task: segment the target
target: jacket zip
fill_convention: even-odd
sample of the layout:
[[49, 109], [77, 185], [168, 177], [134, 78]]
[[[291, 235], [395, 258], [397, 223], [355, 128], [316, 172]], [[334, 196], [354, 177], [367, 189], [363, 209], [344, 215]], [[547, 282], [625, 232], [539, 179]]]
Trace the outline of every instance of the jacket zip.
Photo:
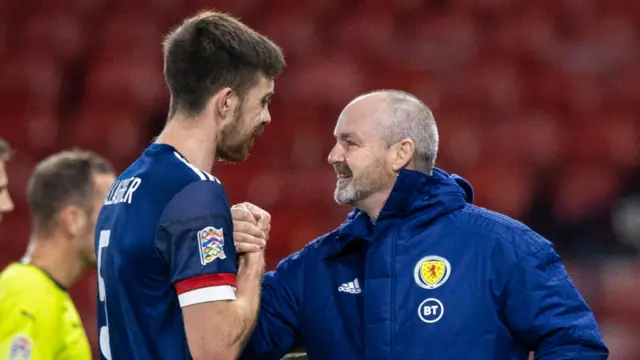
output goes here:
[[[390, 335], [391, 357], [393, 359], [395, 359], [395, 338], [394, 340], [395, 332], [395, 317], [396, 313], [395, 300], [395, 290], [396, 292], [395, 283], [395, 274], [396, 266], [395, 268], [396, 260], [396, 243], [400, 234], [396, 231], [393, 237], [391, 253], [392, 254], [391, 261], [391, 299], [391, 318]], [[396, 219], [397, 222], [400, 219]]]

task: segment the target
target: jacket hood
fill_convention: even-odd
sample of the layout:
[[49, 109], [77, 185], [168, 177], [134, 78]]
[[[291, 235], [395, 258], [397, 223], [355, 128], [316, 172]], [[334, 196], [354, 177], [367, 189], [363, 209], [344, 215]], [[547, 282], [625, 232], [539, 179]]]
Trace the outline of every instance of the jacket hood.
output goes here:
[[[469, 181], [458, 175], [454, 174], [449, 174], [443, 170], [435, 167], [431, 176], [418, 172], [404, 169], [399, 172], [398, 178], [387, 201], [380, 214], [380, 216], [399, 211], [411, 212], [413, 210], [418, 210], [425, 206], [434, 205], [444, 197], [457, 197], [461, 196], [467, 203], [473, 203], [474, 199], [474, 191], [472, 186]], [[361, 213], [361, 210], [355, 209], [347, 215], [347, 220], [351, 220]]]
[[[347, 243], [356, 238], [371, 241], [375, 240], [376, 235], [396, 221], [410, 221], [411, 228], [419, 228], [427, 225], [437, 219], [463, 207], [468, 203], [473, 203], [474, 194], [471, 184], [465, 179], [457, 175], [451, 175], [436, 167], [431, 176], [413, 170], [401, 170], [390, 194], [374, 225], [365, 212], [355, 209], [347, 216], [347, 221], [338, 229], [338, 243]], [[339, 251], [347, 244], [340, 244]]]

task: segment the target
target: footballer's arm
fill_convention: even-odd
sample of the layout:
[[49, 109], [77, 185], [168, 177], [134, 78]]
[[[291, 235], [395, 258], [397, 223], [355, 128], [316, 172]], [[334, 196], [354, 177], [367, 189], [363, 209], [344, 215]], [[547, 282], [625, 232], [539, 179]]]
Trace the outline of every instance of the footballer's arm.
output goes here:
[[[250, 255], [237, 256], [233, 239], [234, 229], [229, 203], [225, 193], [219, 183], [212, 181], [202, 181], [189, 184], [173, 197], [162, 213], [156, 246], [167, 261], [170, 271], [170, 280], [175, 289], [182, 312], [189, 350], [194, 360], [233, 359], [237, 357], [253, 328], [258, 311], [261, 283], [265, 264], [263, 251]], [[256, 218], [249, 222], [245, 222], [242, 231], [258, 238], [265, 238], [264, 233], [258, 228]]]
[[216, 360], [237, 359], [254, 327], [259, 308], [261, 283], [265, 268], [264, 252], [260, 251], [239, 256], [236, 299], [230, 300], [201, 303], [183, 307], [184, 322], [190, 351], [194, 360]]

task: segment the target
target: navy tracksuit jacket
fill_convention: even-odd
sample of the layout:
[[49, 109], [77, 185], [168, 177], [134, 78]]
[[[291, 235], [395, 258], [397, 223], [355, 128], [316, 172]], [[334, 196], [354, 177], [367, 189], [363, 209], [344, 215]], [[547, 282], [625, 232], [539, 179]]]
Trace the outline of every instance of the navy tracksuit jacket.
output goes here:
[[436, 169], [432, 176], [405, 170], [401, 171], [391, 194], [374, 225], [364, 212], [354, 211], [343, 225], [309, 244], [305, 248], [282, 261], [276, 271], [265, 276], [260, 314], [256, 329], [241, 359], [279, 359], [294, 348], [304, 347], [311, 360], [357, 359], [527, 360], [529, 351], [535, 351], [537, 360], [577, 360], [606, 359], [608, 353], [593, 314], [571, 281], [551, 243], [517, 221], [471, 204], [473, 195], [471, 185], [465, 180]]

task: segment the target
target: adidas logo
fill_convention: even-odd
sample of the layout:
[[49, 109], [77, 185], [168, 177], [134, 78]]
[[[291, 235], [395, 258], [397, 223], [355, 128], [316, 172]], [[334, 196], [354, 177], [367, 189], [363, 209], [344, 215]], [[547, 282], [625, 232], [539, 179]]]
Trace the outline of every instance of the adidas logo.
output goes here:
[[348, 282], [341, 285], [338, 289], [339, 292], [344, 292], [352, 294], [358, 294], [362, 291], [357, 278], [356, 278], [352, 281]]

